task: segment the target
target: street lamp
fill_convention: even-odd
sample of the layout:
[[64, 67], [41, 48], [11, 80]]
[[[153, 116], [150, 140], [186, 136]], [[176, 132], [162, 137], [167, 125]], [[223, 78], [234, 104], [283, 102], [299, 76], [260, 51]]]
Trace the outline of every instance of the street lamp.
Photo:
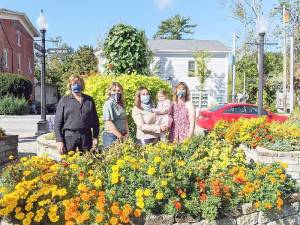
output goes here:
[[41, 33], [41, 39], [42, 45], [41, 54], [42, 52], [41, 61], [42, 65], [41, 72], [41, 119], [38, 123], [37, 126], [37, 130], [36, 135], [40, 135], [44, 134], [48, 132], [48, 124], [46, 118], [46, 97], [45, 78], [46, 74], [45, 67], [45, 55], [46, 51], [45, 46], [45, 34], [48, 27], [48, 24], [46, 19], [43, 13], [43, 10], [41, 10], [40, 14], [37, 20], [37, 26]]
[[264, 83], [263, 85], [264, 73], [264, 39], [267, 28], [266, 22], [264, 18], [263, 17], [259, 17], [257, 21], [257, 32], [259, 36], [259, 40], [258, 47], [259, 45], [258, 58], [259, 62], [258, 67], [259, 76], [258, 99], [258, 116], [262, 116], [263, 104], [263, 89]]

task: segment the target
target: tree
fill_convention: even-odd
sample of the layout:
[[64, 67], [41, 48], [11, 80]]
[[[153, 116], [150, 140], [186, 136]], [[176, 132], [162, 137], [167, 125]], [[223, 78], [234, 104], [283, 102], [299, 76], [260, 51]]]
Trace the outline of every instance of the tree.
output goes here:
[[152, 58], [152, 52], [148, 49], [147, 40], [144, 30], [139, 30], [129, 25], [123, 24], [117, 24], [110, 29], [109, 33], [104, 42], [104, 46], [103, 50], [106, 60], [106, 67], [108, 73], [116, 74], [133, 73], [135, 72], [141, 74], [149, 74], [149, 68], [150, 62]]
[[188, 17], [183, 17], [177, 14], [176, 15], [172, 17], [161, 22], [161, 23], [157, 32], [154, 36], [153, 38], [156, 39], [164, 39], [179, 40], [183, 39], [183, 35], [186, 34], [192, 34], [194, 33], [193, 29], [198, 25], [196, 24], [190, 24], [190, 20], [192, 20]]
[[[282, 55], [279, 53], [267, 52], [269, 53], [265, 53], [265, 65], [264, 88], [264, 101], [265, 105], [273, 110], [275, 110], [276, 93], [281, 87], [282, 59]], [[249, 97], [248, 101], [251, 103], [256, 103], [257, 99], [258, 83], [257, 56], [257, 53], [247, 55], [243, 56], [236, 64], [236, 89], [237, 93], [242, 93], [243, 89], [244, 79], [244, 73], [246, 76], [246, 92]]]

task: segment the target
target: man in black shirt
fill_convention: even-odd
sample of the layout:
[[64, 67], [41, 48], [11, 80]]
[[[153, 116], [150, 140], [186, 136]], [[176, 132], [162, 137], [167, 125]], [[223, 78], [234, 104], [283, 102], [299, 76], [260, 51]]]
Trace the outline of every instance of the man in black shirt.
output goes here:
[[79, 149], [79, 151], [86, 151], [98, 145], [99, 125], [98, 114], [97, 116], [96, 110], [95, 103], [92, 97], [89, 96], [82, 93], [84, 87], [84, 83], [83, 79], [79, 76], [71, 76], [68, 83], [68, 87], [70, 94], [63, 97], [58, 103], [56, 112], [54, 129], [56, 138], [57, 147], [61, 155], [69, 151]]

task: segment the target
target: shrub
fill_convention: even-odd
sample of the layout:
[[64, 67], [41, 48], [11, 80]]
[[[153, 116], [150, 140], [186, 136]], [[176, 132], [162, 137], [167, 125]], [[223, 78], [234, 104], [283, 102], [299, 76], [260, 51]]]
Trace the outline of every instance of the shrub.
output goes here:
[[27, 114], [29, 113], [29, 109], [27, 100], [24, 98], [16, 98], [12, 96], [3, 96], [1, 97], [0, 98], [0, 115], [22, 115]]
[[106, 96], [107, 89], [111, 84], [112, 81], [117, 81], [123, 86], [124, 90], [124, 97], [126, 110], [128, 117], [128, 121], [131, 135], [135, 134], [135, 125], [131, 116], [131, 111], [133, 107], [134, 103], [134, 99], [136, 90], [141, 86], [145, 86], [149, 89], [152, 100], [155, 100], [155, 97], [159, 89], [164, 89], [171, 93], [171, 89], [170, 85], [166, 82], [161, 80], [155, 76], [143, 76], [134, 74], [130, 75], [123, 75], [115, 77], [114, 76], [102, 75], [95, 74], [90, 76], [85, 80], [86, 84], [85, 92], [93, 97], [96, 103], [96, 107], [100, 122], [100, 125], [103, 126], [103, 120], [102, 113], [104, 102], [106, 101], [107, 95]]
[[160, 214], [164, 213], [174, 215], [184, 213], [188, 213], [193, 216], [212, 220], [218, 217], [222, 212], [235, 211], [240, 204], [253, 203], [258, 210], [281, 209], [288, 198], [289, 194], [297, 191], [296, 181], [287, 176], [285, 171], [286, 165], [278, 163], [268, 165], [258, 164], [247, 165], [243, 157], [240, 157], [240, 150], [236, 150], [226, 142], [217, 142], [206, 137], [198, 137], [178, 145], [172, 144], [160, 143], [154, 146], [136, 146], [130, 141], [113, 147], [103, 154], [82, 154], [71, 152], [67, 155], [62, 156], [63, 160], [57, 162], [45, 156], [41, 157], [36, 156], [13, 161], [4, 170], [0, 177], [0, 217], [5, 216], [15, 220], [15, 225], [25, 221], [29, 224], [92, 224], [133, 224], [132, 218], [155, 213]]

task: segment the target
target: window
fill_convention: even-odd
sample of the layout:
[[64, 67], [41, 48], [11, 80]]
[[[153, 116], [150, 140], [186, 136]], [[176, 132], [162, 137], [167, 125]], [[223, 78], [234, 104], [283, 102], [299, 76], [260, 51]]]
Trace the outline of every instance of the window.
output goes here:
[[31, 60], [31, 58], [28, 58], [28, 72], [31, 73], [32, 73]]
[[21, 70], [21, 54], [18, 54], [17, 57], [17, 69], [20, 70]]
[[4, 60], [4, 64], [5, 68], [8, 68], [8, 50], [6, 49], [4, 49], [3, 56]]
[[231, 108], [230, 108], [224, 111], [224, 113], [235, 114], [241, 114], [246, 113], [245, 108], [244, 106], [236, 106]]
[[18, 29], [17, 34], [17, 45], [20, 46], [21, 46], [21, 33]]
[[195, 61], [188, 61], [188, 76], [190, 77], [194, 77], [195, 75]]
[[[258, 113], [258, 107], [256, 106], [246, 106], [246, 113], [249, 114], [257, 115]], [[262, 115], [268, 115], [268, 112], [267, 111], [263, 109], [262, 111]]]

